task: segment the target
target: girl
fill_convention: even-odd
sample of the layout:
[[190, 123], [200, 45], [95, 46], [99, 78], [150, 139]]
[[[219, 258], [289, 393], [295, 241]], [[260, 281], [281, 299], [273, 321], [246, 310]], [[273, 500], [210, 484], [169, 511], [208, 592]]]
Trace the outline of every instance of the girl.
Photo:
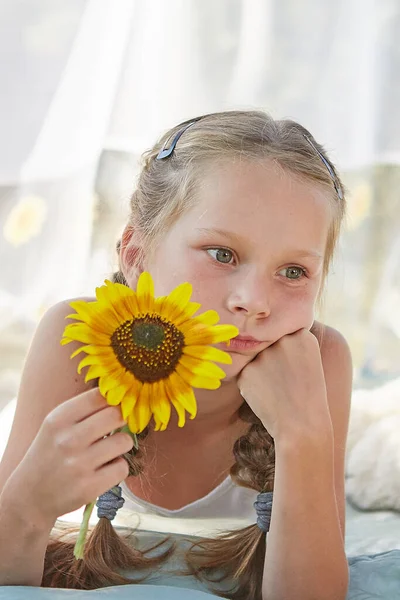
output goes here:
[[[211, 577], [215, 569], [236, 583], [227, 597], [270, 600], [344, 600], [348, 583], [348, 568], [344, 548], [344, 457], [349, 414], [352, 369], [348, 345], [337, 331], [314, 321], [314, 313], [335, 248], [345, 208], [343, 187], [332, 164], [308, 131], [291, 120], [276, 121], [261, 112], [239, 111], [206, 115], [171, 129], [147, 154], [131, 203], [131, 215], [119, 245], [120, 270], [114, 279], [135, 289], [139, 274], [145, 270], [153, 275], [156, 295], [165, 295], [185, 280], [193, 283], [193, 300], [218, 311], [221, 323], [235, 324], [241, 333], [225, 349], [233, 358], [219, 390], [197, 390], [198, 416], [180, 429], [175, 416], [165, 432], [154, 432], [151, 424], [140, 437], [140, 451], [135, 454], [129, 434], [106, 435], [123, 424], [119, 407], [108, 406], [96, 387], [84, 383], [84, 374], [77, 376], [77, 358], [70, 360], [72, 348], [59, 346], [67, 316], [71, 311], [67, 301], [50, 309], [39, 326], [26, 361], [11, 435], [1, 467], [0, 583], [12, 585], [41, 585], [48, 537], [58, 516], [75, 510], [124, 480], [123, 489], [137, 510], [191, 512], [192, 516], [217, 516], [217, 490], [224, 490], [222, 510], [227, 518], [250, 515], [250, 526], [212, 540], [201, 540], [187, 555], [187, 562], [198, 577]], [[120, 574], [126, 566], [151, 567], [168, 556], [168, 550], [156, 559], [131, 548], [116, 535], [107, 518], [101, 518], [88, 544], [85, 561], [71, 561], [65, 553], [67, 544], [50, 545], [45, 565], [44, 584], [87, 588], [131, 581]], [[253, 508], [258, 493], [274, 492], [270, 523], [258, 504]]]

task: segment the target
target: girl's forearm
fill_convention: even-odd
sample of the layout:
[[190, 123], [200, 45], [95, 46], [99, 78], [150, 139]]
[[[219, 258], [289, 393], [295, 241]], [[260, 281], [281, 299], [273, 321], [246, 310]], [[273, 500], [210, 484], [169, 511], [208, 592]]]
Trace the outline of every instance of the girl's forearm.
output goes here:
[[275, 440], [276, 462], [273, 506], [270, 530], [267, 537], [267, 546], [262, 588], [264, 600], [342, 600], [346, 598], [348, 583], [348, 567], [341, 530], [334, 486], [334, 463], [333, 442], [331, 433], [319, 432], [317, 436], [292, 436], [287, 440]]
[[44, 558], [51, 530], [54, 524], [52, 520], [43, 520], [33, 513], [29, 511], [29, 507], [24, 503], [19, 502], [18, 498], [8, 493], [6, 485], [0, 497], [0, 585], [18, 585], [41, 586], [44, 564]]

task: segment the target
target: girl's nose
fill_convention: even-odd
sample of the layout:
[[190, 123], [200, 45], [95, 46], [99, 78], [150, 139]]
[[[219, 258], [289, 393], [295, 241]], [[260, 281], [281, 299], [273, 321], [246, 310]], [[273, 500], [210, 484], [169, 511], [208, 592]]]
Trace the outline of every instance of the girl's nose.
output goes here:
[[242, 313], [248, 317], [265, 318], [269, 316], [271, 312], [270, 301], [270, 296], [265, 281], [253, 280], [249, 277], [234, 289], [228, 301], [228, 307], [231, 312], [237, 314]]

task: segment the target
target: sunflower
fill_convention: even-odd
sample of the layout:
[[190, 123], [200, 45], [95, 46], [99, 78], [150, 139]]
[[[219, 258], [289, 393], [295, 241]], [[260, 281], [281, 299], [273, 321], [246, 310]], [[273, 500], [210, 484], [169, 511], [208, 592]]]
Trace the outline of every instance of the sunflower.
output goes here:
[[178, 425], [183, 428], [187, 411], [192, 420], [196, 415], [197, 407], [193, 388], [218, 389], [225, 372], [211, 361], [230, 364], [232, 359], [229, 354], [210, 345], [229, 340], [238, 334], [237, 328], [231, 325], [215, 325], [220, 320], [216, 311], [210, 310], [194, 317], [201, 304], [191, 302], [192, 286], [188, 283], [179, 284], [168, 296], [155, 298], [153, 281], [149, 273], [145, 272], [140, 275], [136, 292], [123, 284], [105, 281], [105, 285], [96, 288], [96, 301], [74, 301], [69, 304], [77, 312], [67, 317], [79, 321], [66, 326], [61, 343], [65, 345], [75, 340], [84, 344], [72, 354], [71, 358], [82, 352], [88, 354], [79, 363], [78, 372], [88, 366], [85, 382], [98, 378], [100, 391], [110, 405], [121, 405], [122, 415], [132, 433], [140, 433], [148, 424], [153, 416], [156, 430], [165, 430], [170, 420], [172, 404], [178, 415]]

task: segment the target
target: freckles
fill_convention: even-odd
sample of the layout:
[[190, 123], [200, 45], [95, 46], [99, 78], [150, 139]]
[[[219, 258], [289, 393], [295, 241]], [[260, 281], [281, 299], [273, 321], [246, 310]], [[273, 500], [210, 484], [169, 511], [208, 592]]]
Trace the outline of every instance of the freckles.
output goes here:
[[210, 293], [210, 289], [206, 282], [204, 278], [196, 277], [194, 273], [191, 281], [193, 288], [193, 293], [192, 297], [193, 301], [196, 301], [202, 304], [203, 306], [208, 305], [212, 302], [212, 294]]
[[290, 327], [298, 328], [311, 326], [314, 319], [315, 305], [315, 300], [312, 288], [304, 285], [304, 289], [297, 289], [295, 295], [289, 298], [282, 298], [280, 303], [282, 318], [286, 320]]

